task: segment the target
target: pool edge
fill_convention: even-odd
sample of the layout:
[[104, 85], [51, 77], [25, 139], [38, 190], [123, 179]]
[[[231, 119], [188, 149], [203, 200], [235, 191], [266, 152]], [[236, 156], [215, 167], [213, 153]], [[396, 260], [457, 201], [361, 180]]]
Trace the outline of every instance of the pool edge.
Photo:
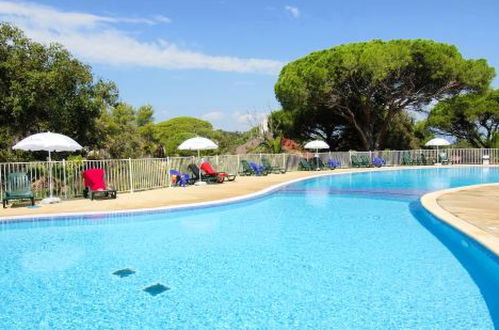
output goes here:
[[437, 201], [439, 197], [449, 193], [489, 186], [499, 186], [499, 183], [488, 183], [484, 184], [478, 184], [446, 189], [425, 194], [420, 198], [420, 202], [427, 211], [435, 217], [451, 226], [457, 230], [470, 237], [478, 242], [494, 254], [499, 257], [499, 238], [468, 222], [456, 216], [439, 205]]

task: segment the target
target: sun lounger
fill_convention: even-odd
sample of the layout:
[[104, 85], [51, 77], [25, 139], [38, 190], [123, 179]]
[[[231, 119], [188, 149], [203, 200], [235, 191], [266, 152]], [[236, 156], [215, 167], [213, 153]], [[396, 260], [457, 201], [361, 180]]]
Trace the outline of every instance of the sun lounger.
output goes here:
[[366, 155], [360, 155], [359, 158], [360, 156], [361, 165], [364, 167], [370, 167], [372, 166], [371, 161], [370, 161], [368, 156]]
[[243, 171], [238, 173], [242, 176], [250, 176], [254, 175], [258, 176], [267, 175], [268, 173], [263, 166], [259, 165], [254, 162], [249, 162], [246, 160], [241, 160], [241, 164], [243, 168]]
[[415, 163], [412, 158], [410, 153], [404, 153], [402, 157], [402, 160], [401, 165], [405, 165], [407, 166], [414, 165]]
[[230, 181], [234, 181], [237, 175], [233, 174], [229, 174], [225, 172], [219, 172], [215, 171], [209, 162], [203, 162], [200, 167], [203, 172], [206, 173], [202, 175], [215, 176], [222, 177], [224, 181], [225, 180]]
[[176, 186], [184, 187], [190, 184], [193, 184], [194, 182], [190, 177], [188, 173], [181, 173], [180, 171], [174, 170], [170, 170], [170, 175], [172, 179], [172, 183], [175, 187]]
[[[201, 181], [203, 181], [207, 183], [223, 183], [225, 178], [217, 175], [210, 175], [201, 173]], [[188, 168], [191, 172], [193, 174], [191, 180], [194, 182], [199, 181], [200, 177], [200, 170], [199, 168], [196, 164], [192, 163], [188, 165]]]
[[249, 162], [249, 164], [251, 168], [255, 174], [255, 175], [260, 176], [264, 175], [262, 176], [268, 175], [268, 173], [263, 166], [258, 164], [254, 162]]
[[3, 205], [4, 209], [10, 200], [25, 200], [27, 199], [31, 201], [31, 205], [34, 206], [34, 195], [31, 186], [31, 182], [28, 177], [26, 173], [20, 172], [13, 172], [8, 175], [6, 190], [5, 190], [3, 198]]
[[374, 157], [372, 161], [372, 163], [375, 167], [379, 167], [378, 168], [386, 165], [386, 160], [381, 157]]
[[341, 166], [341, 163], [340, 162], [333, 159], [334, 158], [329, 158], [328, 160], [328, 164], [330, 168], [334, 169]]
[[351, 161], [352, 167], [361, 167], [362, 165], [361, 161], [360, 160], [357, 155], [351, 155]]
[[298, 169], [302, 171], [312, 171], [312, 168], [308, 160], [304, 158], [301, 158], [299, 162], [299, 164]]
[[285, 169], [278, 166], [272, 166], [267, 158], [262, 158], [262, 164], [264, 168], [267, 173], [283, 174], [287, 171]]
[[420, 158], [420, 164], [423, 165], [430, 165], [431, 163], [426, 157], [424, 153], [421, 153]]
[[102, 195], [102, 196], [115, 199], [117, 194], [116, 189], [107, 186], [105, 182], [104, 175], [104, 170], [101, 168], [94, 168], [86, 170], [82, 174], [85, 188], [82, 195], [86, 198], [89, 197], [92, 201], [96, 195]]
[[256, 175], [255, 171], [252, 169], [248, 161], [246, 160], [241, 160], [241, 164], [243, 168], [243, 169], [240, 173], [239, 171], [239, 175], [243, 176], [247, 176]]
[[440, 154], [439, 152], [438, 158], [440, 163], [443, 164], [448, 164], [450, 163], [447, 155], [445, 152], [441, 152]]
[[352, 154], [351, 157], [352, 167], [368, 167], [369, 165], [369, 161], [365, 162], [367, 161], [364, 159], [359, 155]]
[[318, 157], [315, 157], [309, 160], [310, 167], [311, 165], [312, 170], [328, 170], [335, 169], [335, 167], [331, 167], [328, 162], [326, 165], [322, 160], [322, 159]]

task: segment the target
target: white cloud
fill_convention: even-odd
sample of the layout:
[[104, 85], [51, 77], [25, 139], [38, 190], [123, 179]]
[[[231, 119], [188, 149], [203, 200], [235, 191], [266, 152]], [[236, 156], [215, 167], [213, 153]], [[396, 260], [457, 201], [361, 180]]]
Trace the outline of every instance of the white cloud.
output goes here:
[[153, 25], [161, 23], [170, 23], [171, 19], [162, 15], [156, 15], [150, 18], [101, 16], [91, 14], [75, 12], [66, 12], [58, 11], [50, 7], [32, 3], [22, 2], [0, 1], [0, 14], [5, 19], [17, 20], [28, 19], [34, 26], [47, 27], [56, 27], [60, 26], [63, 28], [74, 27], [80, 27], [95, 28], [98, 24], [113, 23], [121, 23], [144, 24]]
[[214, 111], [205, 114], [200, 117], [203, 119], [211, 122], [214, 121], [219, 121], [224, 119], [225, 118], [225, 114], [222, 112], [218, 111]]
[[174, 44], [161, 39], [150, 42], [141, 41], [116, 27], [117, 23], [142, 24], [152, 25], [172, 22], [167, 16], [156, 15], [150, 18], [138, 18], [103, 16], [77, 12], [66, 12], [50, 7], [24, 2], [0, 1], [0, 19], [14, 23], [24, 30], [29, 37], [44, 43], [55, 42], [61, 43], [71, 51], [86, 60], [96, 63], [116, 65], [126, 65], [172, 69], [207, 69], [221, 71], [277, 74], [284, 63], [274, 60], [210, 55], [181, 48]]
[[298, 18], [300, 17], [301, 13], [298, 7], [291, 6], [287, 5], [286, 7], [285, 5], [285, 10], [289, 12], [293, 17], [297, 19]]
[[260, 125], [267, 120], [268, 114], [269, 113], [257, 112], [249, 112], [243, 113], [239, 112], [235, 112], [233, 115], [234, 118], [238, 124], [248, 126], [246, 127], [251, 127], [255, 126]]
[[170, 23], [173, 21], [170, 18], [162, 15], [154, 15], [153, 18], [155, 20], [158, 22], [166, 23]]

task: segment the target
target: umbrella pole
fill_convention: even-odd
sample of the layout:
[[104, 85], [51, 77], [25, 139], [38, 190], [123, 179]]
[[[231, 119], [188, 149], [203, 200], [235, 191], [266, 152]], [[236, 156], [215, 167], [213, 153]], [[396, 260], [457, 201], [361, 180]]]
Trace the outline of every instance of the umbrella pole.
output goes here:
[[52, 165], [51, 156], [51, 152], [49, 149], [48, 153], [49, 157], [49, 197], [52, 198], [53, 198], [53, 190], [52, 173]]
[[201, 183], [202, 181], [202, 175], [201, 164], [200, 151], [198, 148], [198, 153], [199, 169], [199, 181], [197, 182]]
[[316, 155], [315, 153], [316, 161], [316, 170], [320, 170], [319, 163], [319, 155], [318, 150], [320, 149], [316, 148]]

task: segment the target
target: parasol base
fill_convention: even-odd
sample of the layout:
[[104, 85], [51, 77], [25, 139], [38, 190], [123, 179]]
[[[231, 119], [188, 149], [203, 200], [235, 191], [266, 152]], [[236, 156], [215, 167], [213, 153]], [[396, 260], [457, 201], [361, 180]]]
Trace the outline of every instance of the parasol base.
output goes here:
[[193, 184], [196, 186], [203, 186], [207, 185], [207, 183], [203, 181], [198, 181]]
[[45, 198], [40, 202], [43, 204], [51, 204], [60, 203], [61, 201], [61, 199], [57, 197], [47, 197], [49, 198]]

